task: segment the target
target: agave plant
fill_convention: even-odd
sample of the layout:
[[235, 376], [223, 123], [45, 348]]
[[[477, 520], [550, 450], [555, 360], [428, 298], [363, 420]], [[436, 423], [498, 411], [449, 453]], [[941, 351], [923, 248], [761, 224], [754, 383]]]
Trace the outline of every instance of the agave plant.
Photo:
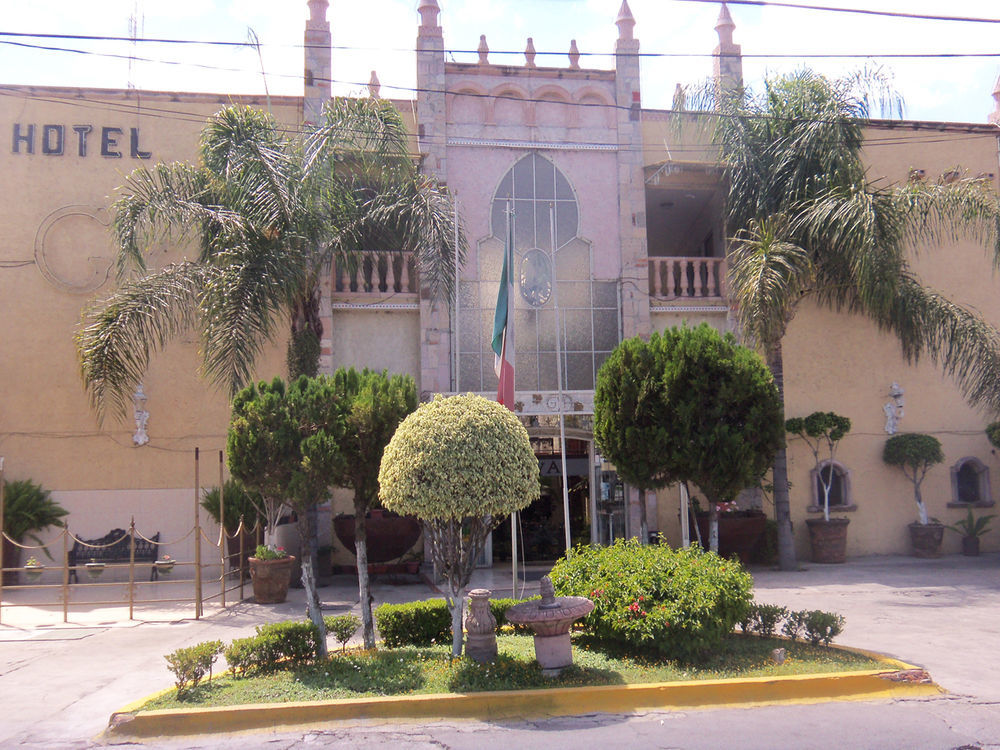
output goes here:
[[[62, 518], [68, 514], [67, 510], [50, 498], [50, 492], [30, 480], [4, 481], [3, 533], [14, 542], [19, 542], [26, 537], [38, 545], [42, 545], [40, 538], [33, 532], [43, 531], [52, 526], [63, 526]], [[51, 555], [43, 545], [43, 551], [51, 559]]]
[[985, 534], [989, 531], [989, 524], [991, 520], [997, 514], [992, 514], [976, 517], [974, 516], [971, 507], [967, 512], [967, 517], [958, 521], [955, 524], [946, 526], [948, 529], [960, 534], [964, 537], [979, 537]]

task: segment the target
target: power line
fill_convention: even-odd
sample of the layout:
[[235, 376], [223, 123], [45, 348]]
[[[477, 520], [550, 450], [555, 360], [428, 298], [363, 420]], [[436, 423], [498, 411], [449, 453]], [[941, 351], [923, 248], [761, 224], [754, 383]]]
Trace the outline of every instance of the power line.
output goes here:
[[[1000, 19], [975, 17], [910, 13], [894, 11], [883, 11], [861, 8], [849, 8], [811, 5], [787, 2], [777, 2], [770, 0], [727, 0], [728, 4], [767, 7], [777, 7], [793, 9], [879, 16], [883, 17], [952, 22], [1000, 24]], [[707, 3], [717, 6], [721, 0], [674, 0], [678, 2]]]
[[[1000, 52], [993, 51], [975, 52], [917, 52], [913, 53], [881, 52], [846, 53], [838, 52], [779, 52], [741, 53], [740, 58], [747, 59], [913, 59], [992, 58], [1000, 57]], [[246, 42], [229, 42], [219, 41], [134, 39], [123, 37], [103, 37], [91, 35], [39, 34], [0, 32], [0, 37], [9, 36], [28, 38], [49, 38], [53, 39], [166, 42], [196, 45], [221, 45], [254, 49], [257, 45]], [[608, 58], [696, 59], [703, 58], [716, 58], [720, 56], [711, 52], [638, 52], [634, 53], [596, 52], [579, 52], [581, 56]], [[119, 59], [129, 59], [129, 55], [0, 39], [0, 44], [28, 49], [72, 53]], [[132, 59], [148, 63], [191, 66], [228, 72], [249, 72], [248, 69], [222, 67], [177, 60], [137, 57], [133, 55]], [[413, 49], [331, 45], [330, 50], [358, 52], [387, 52], [412, 53]], [[514, 56], [524, 55], [524, 50], [491, 50], [489, 55]], [[444, 54], [478, 55], [478, 51], [471, 49], [446, 49]], [[567, 56], [567, 51], [535, 51], [537, 56]], [[287, 48], [305, 49], [307, 45], [278, 45]], [[704, 1], [700, 0], [677, 0], [682, 1]], [[269, 46], [261, 42], [260, 47]], [[714, 2], [719, 0], [703, 0]]]

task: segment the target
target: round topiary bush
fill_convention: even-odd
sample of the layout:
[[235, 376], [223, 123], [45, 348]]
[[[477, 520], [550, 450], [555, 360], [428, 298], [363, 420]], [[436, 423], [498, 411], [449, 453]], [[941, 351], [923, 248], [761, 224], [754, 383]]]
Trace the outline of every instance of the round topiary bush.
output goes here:
[[600, 641], [683, 661], [696, 660], [719, 646], [722, 640], [748, 612], [752, 602], [753, 578], [738, 562], [721, 558], [698, 548], [672, 549], [664, 545], [640, 545], [636, 539], [620, 540], [610, 547], [578, 547], [569, 558], [560, 560], [552, 570], [551, 579], [558, 595], [585, 596], [594, 600], [595, 608], [583, 621], [588, 631]]
[[447, 585], [446, 598], [452, 614], [454, 656], [461, 655], [462, 633], [461, 613], [462, 594], [490, 532], [512, 512], [523, 508], [539, 497], [538, 463], [521, 420], [500, 404], [472, 394], [441, 397], [423, 405], [403, 420], [385, 449], [378, 476], [380, 500], [386, 508], [404, 515], [414, 515], [424, 522], [426, 545]]

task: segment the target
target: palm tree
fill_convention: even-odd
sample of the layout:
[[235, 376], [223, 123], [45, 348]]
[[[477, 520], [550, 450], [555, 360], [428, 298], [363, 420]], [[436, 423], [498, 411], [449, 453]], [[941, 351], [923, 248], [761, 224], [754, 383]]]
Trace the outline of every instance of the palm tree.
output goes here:
[[[322, 329], [319, 313], [320, 278], [334, 259], [349, 265], [358, 263], [361, 251], [414, 252], [421, 280], [435, 298], [451, 295], [454, 283], [455, 229], [451, 200], [443, 189], [419, 174], [407, 153], [407, 131], [393, 105], [381, 99], [336, 99], [325, 109], [323, 125], [303, 133], [285, 133], [268, 113], [245, 106], [226, 107], [211, 118], [201, 134], [200, 164], [173, 163], [138, 169], [128, 177], [113, 212], [119, 288], [87, 309], [77, 342], [83, 377], [92, 403], [101, 419], [109, 409], [124, 414], [153, 354], [180, 333], [194, 328], [201, 334], [205, 373], [232, 395], [251, 379], [254, 361], [286, 315], [291, 319], [290, 375], [316, 373]], [[192, 234], [201, 241], [198, 257], [154, 270], [147, 268], [144, 254], [153, 240], [182, 240]], [[465, 239], [459, 234], [460, 255], [464, 255]]]
[[[715, 134], [728, 179], [728, 224], [731, 237], [729, 285], [744, 335], [762, 349], [783, 399], [782, 340], [801, 300], [810, 297], [828, 308], [862, 314], [898, 338], [905, 358], [911, 363], [926, 355], [955, 379], [969, 402], [994, 411], [1000, 409], [1000, 332], [973, 311], [956, 304], [921, 284], [908, 262], [908, 249], [915, 244], [931, 245], [964, 235], [990, 245], [996, 258], [1000, 258], [997, 228], [1000, 215], [995, 194], [984, 181], [964, 179], [949, 184], [915, 181], [889, 186], [869, 182], [862, 159], [863, 128], [876, 101], [901, 111], [901, 106], [878, 75], [863, 74], [833, 81], [807, 70], [767, 80], [760, 95], [737, 89], [719, 95]], [[774, 459], [773, 476], [780, 565], [785, 571], [796, 567], [791, 529], [786, 457], [783, 447]]]

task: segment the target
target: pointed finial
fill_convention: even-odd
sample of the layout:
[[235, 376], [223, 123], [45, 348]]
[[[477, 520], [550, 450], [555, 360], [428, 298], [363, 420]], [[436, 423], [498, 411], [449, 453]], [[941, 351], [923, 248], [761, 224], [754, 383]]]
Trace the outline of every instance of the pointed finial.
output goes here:
[[380, 87], [380, 83], [375, 70], [372, 70], [370, 80], [368, 86], [369, 93], [371, 98], [379, 98]]
[[310, 12], [309, 25], [324, 24], [327, 20], [326, 16], [329, 4], [328, 0], [308, 0], [307, 4]]
[[533, 42], [533, 38], [529, 37], [527, 43], [525, 50], [526, 66], [528, 68], [536, 68], [535, 62], [536, 52]]
[[686, 92], [683, 86], [679, 83], [677, 83], [674, 91], [672, 103], [672, 109], [676, 111], [683, 111], [685, 108]]
[[719, 17], [715, 27], [722, 45], [733, 43], [733, 32], [736, 26], [731, 16], [726, 2], [722, 2]]
[[571, 69], [580, 69], [579, 59], [580, 61], [580, 53], [578, 49], [576, 40], [574, 38], [571, 42], [569, 53], [568, 53]]
[[615, 22], [619, 30], [619, 40], [634, 40], [634, 28], [636, 23], [628, 4], [628, 0], [623, 0], [618, 16]]
[[438, 27], [438, 17], [440, 10], [437, 0], [420, 0], [417, 9], [421, 19], [421, 26], [429, 28]]
[[480, 42], [477, 50], [479, 57], [478, 63], [484, 65], [488, 64], [488, 60], [489, 48], [487, 43], [485, 34], [480, 36]]

